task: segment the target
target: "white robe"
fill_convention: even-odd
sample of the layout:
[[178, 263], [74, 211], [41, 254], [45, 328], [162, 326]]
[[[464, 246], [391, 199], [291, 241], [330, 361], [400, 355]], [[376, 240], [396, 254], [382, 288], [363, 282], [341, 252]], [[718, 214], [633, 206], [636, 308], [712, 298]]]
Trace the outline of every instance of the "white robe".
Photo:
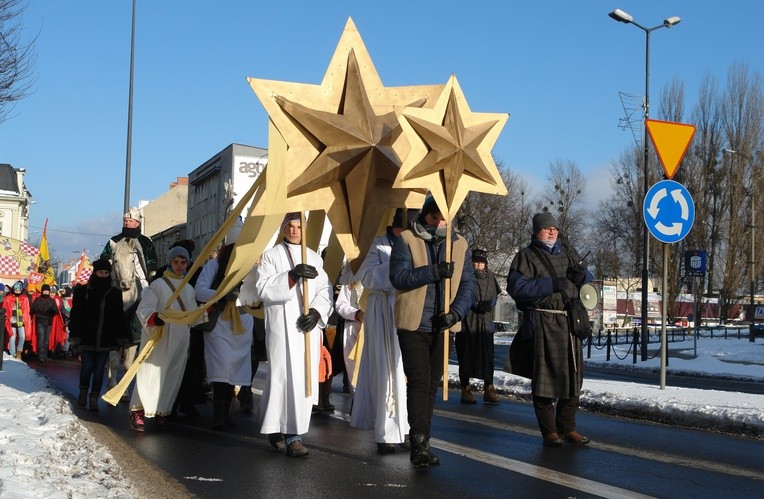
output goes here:
[[[333, 289], [323, 268], [320, 256], [309, 249], [306, 263], [318, 269], [318, 277], [308, 280], [309, 307], [317, 310], [321, 316], [318, 325], [308, 333], [310, 339], [311, 397], [306, 397], [305, 380], [305, 334], [297, 328], [296, 321], [303, 312], [302, 305], [301, 282], [289, 289], [288, 272], [292, 266], [301, 263], [301, 246], [280, 243], [264, 253], [256, 270], [245, 278], [242, 287], [241, 298], [246, 304], [256, 300], [262, 301], [265, 313], [266, 345], [270, 367], [261, 398], [259, 413], [262, 434], [305, 434], [309, 429], [312, 406], [318, 402], [318, 372], [322, 333], [332, 309]], [[291, 255], [291, 262], [286, 253], [287, 247]]]
[[[219, 382], [242, 386], [250, 386], [252, 381], [251, 352], [254, 320], [252, 316], [245, 312], [240, 312], [241, 321], [244, 328], [244, 333], [233, 333], [230, 321], [224, 320], [222, 314], [218, 317], [218, 321], [212, 331], [204, 333], [204, 349], [207, 383]], [[207, 302], [217, 291], [210, 287], [219, 267], [217, 259], [212, 259], [204, 265], [195, 285], [196, 299], [200, 302]]]
[[[165, 416], [170, 414], [181, 384], [188, 356], [190, 333], [190, 325], [167, 323], [161, 336], [150, 355], [141, 365], [137, 373], [135, 384], [130, 403], [130, 410], [144, 410], [146, 417]], [[173, 293], [163, 278], [158, 278], [144, 290], [136, 312], [142, 325], [140, 348], [143, 349], [154, 328], [146, 323], [153, 313], [163, 311]], [[185, 286], [179, 295], [187, 311], [196, 307], [194, 289], [190, 286]], [[182, 310], [177, 299], [173, 299], [169, 308], [173, 310]], [[181, 280], [169, 278], [176, 290], [180, 285]]]
[[367, 298], [364, 321], [364, 342], [350, 424], [353, 428], [374, 429], [376, 443], [402, 443], [410, 428], [408, 421], [405, 374], [393, 315], [396, 292], [389, 280], [389, 265], [392, 243], [386, 233], [375, 239], [356, 276], [363, 284]]
[[343, 333], [343, 354], [346, 373], [349, 381], [351, 395], [355, 393], [355, 386], [352, 382], [356, 364], [355, 360], [348, 358], [356, 344], [361, 326], [361, 323], [355, 320], [356, 313], [360, 310], [358, 301], [363, 289], [360, 283], [356, 282], [355, 288], [350, 289], [349, 285], [342, 285], [335, 303], [335, 310], [341, 317], [345, 319]]

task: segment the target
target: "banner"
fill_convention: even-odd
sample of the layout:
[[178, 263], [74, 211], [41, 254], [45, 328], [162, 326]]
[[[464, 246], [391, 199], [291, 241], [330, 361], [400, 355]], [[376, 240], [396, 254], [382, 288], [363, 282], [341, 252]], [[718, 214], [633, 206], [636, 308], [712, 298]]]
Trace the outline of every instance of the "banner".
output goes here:
[[77, 263], [76, 272], [74, 277], [71, 283], [72, 286], [79, 284], [87, 284], [88, 281], [92, 273], [93, 268], [92, 264], [87, 257], [84, 248], [82, 253]]
[[[43, 275], [41, 282], [34, 282], [30, 277], [29, 284], [29, 291], [39, 291], [42, 285], [45, 284], [51, 285], [56, 284], [56, 280], [53, 267], [50, 260], [50, 256], [47, 243], [46, 230], [47, 232], [47, 219], [46, 219], [41, 240], [37, 263], [36, 273]], [[39, 281], [39, 277], [33, 280], [35, 281]]]
[[39, 250], [27, 243], [19, 240], [7, 237], [0, 237], [0, 279], [13, 280], [13, 281], [26, 279], [36, 269]]

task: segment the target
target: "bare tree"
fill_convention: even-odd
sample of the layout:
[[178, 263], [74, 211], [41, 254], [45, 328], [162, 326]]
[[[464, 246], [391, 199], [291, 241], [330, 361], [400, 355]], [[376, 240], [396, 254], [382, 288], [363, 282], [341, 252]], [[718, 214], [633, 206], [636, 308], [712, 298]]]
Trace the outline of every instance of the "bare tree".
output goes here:
[[499, 164], [501, 175], [508, 192], [507, 196], [498, 196], [475, 192], [470, 193], [461, 207], [456, 217], [456, 225], [472, 247], [487, 250], [491, 256], [491, 266], [497, 276], [506, 275], [511, 259], [519, 248], [527, 244], [529, 237], [529, 222], [531, 210], [528, 200], [530, 191], [525, 181], [516, 174]]
[[20, 100], [30, 93], [35, 82], [33, 71], [35, 59], [34, 46], [34, 39], [28, 42], [23, 41], [21, 34], [21, 16], [25, 9], [20, 0], [0, 0], [0, 123], [6, 121], [16, 102]]
[[560, 226], [560, 232], [571, 239], [572, 244], [578, 244], [583, 237], [586, 220], [587, 211], [584, 205], [585, 198], [586, 182], [585, 178], [575, 162], [571, 161], [564, 162], [558, 159], [549, 164], [550, 172], [548, 178], [548, 185], [544, 195], [545, 209], [555, 216]]

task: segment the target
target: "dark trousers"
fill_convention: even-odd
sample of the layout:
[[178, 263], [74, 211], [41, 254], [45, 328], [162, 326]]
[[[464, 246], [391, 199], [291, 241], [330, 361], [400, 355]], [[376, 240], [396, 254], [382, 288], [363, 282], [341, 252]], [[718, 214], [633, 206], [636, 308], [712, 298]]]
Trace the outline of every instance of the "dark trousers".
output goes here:
[[42, 323], [38, 321], [36, 324], [37, 346], [37, 353], [40, 360], [44, 360], [47, 358], [48, 346], [50, 337], [51, 325], [49, 324]]
[[[80, 355], [82, 362], [80, 373], [80, 380], [79, 385], [81, 389], [89, 389], [90, 393], [100, 393], [103, 385], [105, 368], [109, 355], [109, 351], [81, 351]], [[92, 386], [91, 383], [91, 376], [92, 378]]]
[[411, 435], [421, 434], [429, 438], [435, 398], [443, 373], [443, 332], [423, 332], [398, 330], [398, 338], [401, 351], [404, 370], [407, 380], [407, 401], [408, 417]]
[[551, 398], [533, 396], [533, 404], [540, 430], [544, 437], [553, 433], [557, 433], [561, 436], [576, 430], [576, 414], [579, 402], [579, 397], [575, 397], [567, 399], [558, 399], [555, 408], [555, 400]]
[[186, 408], [198, 404], [206, 403], [207, 397], [204, 387], [205, 372], [204, 359], [204, 332], [196, 328], [191, 328], [190, 333], [189, 354], [181, 384], [174, 406]]

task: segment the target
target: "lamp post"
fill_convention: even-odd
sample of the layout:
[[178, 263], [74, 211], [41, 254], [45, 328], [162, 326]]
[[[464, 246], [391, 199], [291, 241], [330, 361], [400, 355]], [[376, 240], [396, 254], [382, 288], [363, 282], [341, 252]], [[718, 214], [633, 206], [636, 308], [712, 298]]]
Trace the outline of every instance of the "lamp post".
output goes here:
[[[748, 226], [751, 235], [750, 240], [750, 258], [749, 262], [750, 294], [750, 300], [748, 316], [750, 324], [749, 337], [750, 342], [755, 342], [755, 331], [754, 326], [756, 279], [755, 274], [755, 187], [753, 183], [754, 175], [751, 171], [751, 182], [749, 190], [750, 204], [750, 225]], [[739, 153], [735, 150], [726, 148], [722, 152], [732, 155], [739, 155], [747, 159], [752, 162], [753, 158], [744, 154]]]
[[128, 213], [130, 206], [130, 191], [131, 169], [131, 155], [132, 133], [133, 88], [134, 70], [134, 56], [135, 24], [136, 0], [133, 0], [132, 5], [131, 49], [130, 54], [129, 89], [128, 111], [127, 134], [126, 159], [124, 199], [123, 213]]
[[[646, 38], [645, 77], [644, 118], [645, 122], [649, 119], [649, 82], [650, 32], [664, 27], [669, 28], [679, 23], [682, 19], [675, 15], [664, 20], [662, 24], [649, 28], [641, 25], [634, 21], [633, 17], [620, 9], [616, 9], [608, 14], [614, 20], [627, 24], [632, 24], [645, 32]], [[648, 264], [649, 242], [647, 227], [644, 223], [642, 237], [642, 291], [641, 314], [641, 361], [647, 361], [647, 347], [648, 339], [647, 320], [648, 298]], [[643, 146], [644, 150], [643, 173], [643, 200], [646, 196], [649, 188], [648, 181], [648, 163], [649, 159], [648, 136], [648, 131], [645, 123], [644, 128]]]

